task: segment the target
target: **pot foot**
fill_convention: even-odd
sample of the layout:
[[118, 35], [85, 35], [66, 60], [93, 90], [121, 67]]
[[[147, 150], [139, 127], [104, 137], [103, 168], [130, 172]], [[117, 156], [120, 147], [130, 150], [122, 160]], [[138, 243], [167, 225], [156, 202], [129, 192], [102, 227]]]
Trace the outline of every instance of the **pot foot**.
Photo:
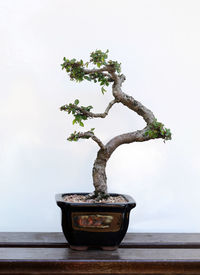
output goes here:
[[70, 248], [73, 250], [80, 251], [84, 251], [88, 249], [88, 246], [80, 246], [70, 245]]
[[101, 249], [105, 251], [113, 251], [119, 248], [117, 247], [119, 246], [102, 246]]

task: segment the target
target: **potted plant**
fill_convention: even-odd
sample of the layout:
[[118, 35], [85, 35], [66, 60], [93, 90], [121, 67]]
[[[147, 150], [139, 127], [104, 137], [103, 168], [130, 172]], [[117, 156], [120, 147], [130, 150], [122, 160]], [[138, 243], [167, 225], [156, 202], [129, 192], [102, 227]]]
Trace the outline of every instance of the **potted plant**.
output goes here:
[[169, 129], [165, 128], [161, 122], [158, 122], [152, 111], [131, 96], [126, 94], [122, 90], [122, 85], [126, 78], [121, 72], [121, 63], [112, 60], [108, 60], [108, 50], [104, 52], [100, 50], [96, 50], [90, 54], [90, 59], [87, 63], [82, 60], [68, 59], [64, 57], [62, 67], [67, 73], [71, 80], [78, 82], [87, 81], [95, 82], [100, 84], [102, 94], [106, 92], [105, 88], [112, 84], [112, 91], [113, 99], [108, 105], [103, 113], [95, 113], [90, 110], [94, 109], [91, 105], [87, 106], [81, 106], [78, 99], [71, 103], [62, 106], [60, 110], [73, 115], [73, 124], [77, 124], [84, 128], [84, 121], [90, 118], [105, 118], [113, 106], [117, 104], [122, 104], [135, 112], [144, 119], [146, 125], [143, 129], [119, 135], [113, 138], [105, 144], [95, 135], [93, 128], [84, 132], [75, 132], [70, 135], [68, 141], [77, 141], [80, 139], [92, 139], [99, 147], [96, 159], [92, 171], [94, 190], [93, 194], [85, 193], [78, 193], [56, 194], [57, 205], [62, 209], [62, 224], [63, 232], [72, 249], [83, 250], [92, 247], [97, 246], [109, 251], [117, 248], [125, 235], [128, 227], [130, 210], [136, 206], [134, 199], [127, 195], [117, 194], [109, 194], [107, 186], [106, 167], [107, 162], [113, 153], [120, 145], [135, 142], [142, 142], [154, 139], [163, 139], [165, 141], [171, 139], [171, 134]]

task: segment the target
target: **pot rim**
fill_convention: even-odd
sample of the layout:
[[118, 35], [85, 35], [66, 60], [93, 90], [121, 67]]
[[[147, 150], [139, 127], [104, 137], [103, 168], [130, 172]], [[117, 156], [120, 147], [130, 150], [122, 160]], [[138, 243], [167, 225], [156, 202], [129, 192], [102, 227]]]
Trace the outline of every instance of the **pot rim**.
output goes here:
[[68, 205], [79, 206], [119, 206], [124, 207], [125, 205], [129, 206], [128, 205], [132, 207], [130, 208], [134, 208], [136, 206], [136, 202], [135, 201], [130, 195], [115, 193], [109, 193], [109, 195], [116, 196], [120, 196], [124, 197], [127, 202], [108, 203], [102, 202], [95, 202], [97, 203], [92, 202], [88, 203], [84, 202], [68, 202], [63, 199], [64, 196], [69, 195], [87, 195], [90, 193], [82, 192], [71, 192], [69, 193], [59, 193], [55, 195], [55, 197], [57, 204], [60, 203]]

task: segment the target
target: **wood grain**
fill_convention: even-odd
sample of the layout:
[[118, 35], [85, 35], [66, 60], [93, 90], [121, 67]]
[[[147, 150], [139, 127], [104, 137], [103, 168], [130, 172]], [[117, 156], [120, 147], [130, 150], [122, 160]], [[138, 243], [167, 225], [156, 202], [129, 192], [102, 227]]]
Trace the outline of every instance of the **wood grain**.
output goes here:
[[[200, 233], [127, 233], [120, 247], [123, 248], [159, 248], [200, 248]], [[0, 247], [69, 247], [64, 236], [62, 232], [0, 232]]]
[[89, 274], [141, 274], [145, 275], [156, 274], [165, 275], [169, 274], [173, 275], [182, 274], [195, 275], [200, 274], [200, 234], [196, 233], [137, 233], [131, 233], [127, 234], [120, 248], [115, 251], [107, 251], [91, 249], [87, 251], [74, 251], [69, 249], [62, 233], [28, 232], [29, 233], [17, 232], [0, 232], [0, 274], [24, 274], [46, 274], [50, 275], [61, 274], [80, 274], [84, 275]]

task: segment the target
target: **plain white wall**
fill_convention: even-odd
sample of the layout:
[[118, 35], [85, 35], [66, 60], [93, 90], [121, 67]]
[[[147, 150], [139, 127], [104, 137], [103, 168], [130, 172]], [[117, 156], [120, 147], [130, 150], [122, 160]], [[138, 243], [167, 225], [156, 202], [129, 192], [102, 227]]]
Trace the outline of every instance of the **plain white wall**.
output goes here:
[[[90, 52], [96, 49], [110, 50], [110, 58], [122, 62], [122, 72], [128, 77], [123, 87], [124, 91], [134, 97], [152, 110], [158, 119], [171, 129], [174, 139], [165, 144], [160, 140], [121, 146], [114, 153], [108, 164], [107, 171], [109, 192], [130, 193], [137, 200], [137, 207], [132, 212], [129, 231], [138, 232], [200, 232], [199, 206], [200, 180], [200, 149], [199, 142], [200, 130], [199, 117], [200, 83], [199, 79], [200, 71], [200, 1], [168, 0], [164, 1], [148, 0], [101, 1], [87, 0], [82, 1], [56, 0], [0, 0], [0, 57], [1, 63], [0, 116], [1, 120], [0, 133], [0, 231], [61, 231], [60, 220], [60, 211], [54, 200], [54, 194], [60, 192], [93, 191], [91, 174], [92, 166], [98, 148], [93, 141], [81, 141], [77, 143], [70, 143], [65, 138], [78, 127], [72, 126], [72, 118], [59, 111], [59, 106], [79, 98], [82, 105], [92, 104], [96, 112], [103, 111], [112, 97], [109, 90], [103, 97], [98, 86], [90, 83], [72, 83], [60, 66], [63, 57], [88, 60]], [[107, 118], [103, 120], [99, 119], [86, 122], [86, 130], [95, 127], [97, 135], [105, 142], [115, 135], [142, 128], [145, 122], [134, 113], [122, 106], [114, 106]]]

